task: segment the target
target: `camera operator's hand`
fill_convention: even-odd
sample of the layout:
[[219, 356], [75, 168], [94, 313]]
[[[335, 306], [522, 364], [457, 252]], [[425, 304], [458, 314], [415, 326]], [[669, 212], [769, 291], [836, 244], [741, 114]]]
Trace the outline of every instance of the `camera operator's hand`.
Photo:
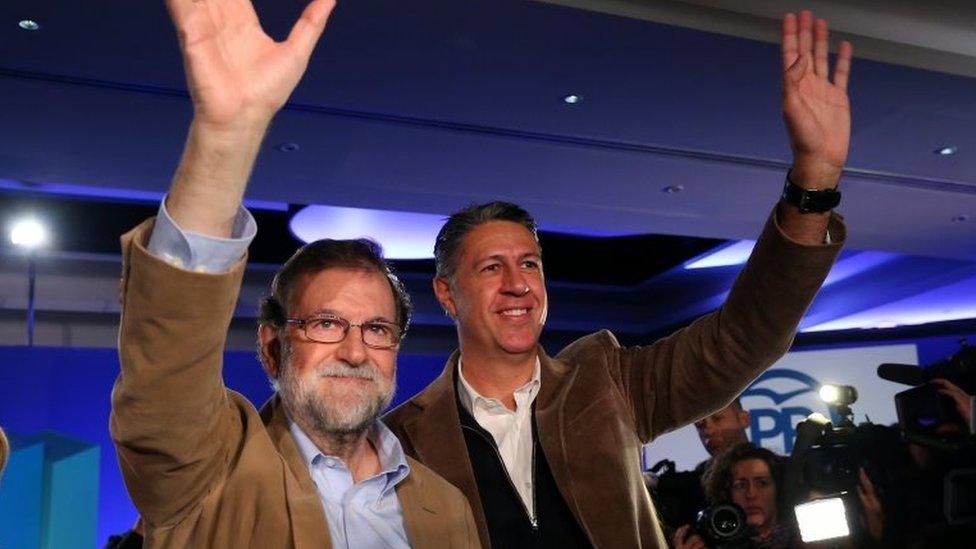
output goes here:
[[691, 525], [685, 525], [679, 528], [678, 528], [674, 535], [672, 542], [674, 549], [706, 549], [707, 547], [703, 539], [699, 535], [694, 534], [685, 539], [691, 529]]
[[874, 486], [864, 469], [860, 467], [859, 472], [859, 482], [856, 488], [858, 496], [861, 502], [863, 510], [861, 517], [862, 524], [866, 529], [872, 539], [876, 541], [881, 541], [884, 531], [884, 523], [885, 519], [882, 505], [875, 492]]
[[930, 382], [940, 388], [937, 390], [942, 394], [949, 396], [955, 404], [956, 408], [968, 426], [972, 429], [971, 423], [973, 420], [972, 410], [973, 402], [972, 397], [964, 392], [961, 388], [944, 378], [935, 378]]

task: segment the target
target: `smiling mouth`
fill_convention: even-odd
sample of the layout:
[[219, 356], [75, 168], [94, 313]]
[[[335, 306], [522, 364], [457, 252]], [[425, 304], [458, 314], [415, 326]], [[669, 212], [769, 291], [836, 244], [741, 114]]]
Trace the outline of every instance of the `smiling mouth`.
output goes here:
[[499, 314], [503, 316], [515, 318], [526, 316], [528, 313], [528, 308], [512, 308], [508, 309], [500, 310]]

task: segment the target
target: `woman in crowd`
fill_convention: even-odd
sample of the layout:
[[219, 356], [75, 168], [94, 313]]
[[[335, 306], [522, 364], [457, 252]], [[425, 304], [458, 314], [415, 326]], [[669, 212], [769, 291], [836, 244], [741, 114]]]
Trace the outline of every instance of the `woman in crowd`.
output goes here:
[[[788, 513], [782, 511], [782, 490], [777, 489], [782, 484], [783, 458], [766, 449], [747, 443], [739, 443], [715, 458], [702, 479], [708, 503], [734, 502], [744, 510], [747, 524], [753, 529], [750, 546], [765, 549], [792, 547], [795, 539], [793, 524]], [[681, 549], [693, 549], [706, 547], [698, 536], [684, 537], [688, 529], [687, 525], [677, 532], [675, 547]]]

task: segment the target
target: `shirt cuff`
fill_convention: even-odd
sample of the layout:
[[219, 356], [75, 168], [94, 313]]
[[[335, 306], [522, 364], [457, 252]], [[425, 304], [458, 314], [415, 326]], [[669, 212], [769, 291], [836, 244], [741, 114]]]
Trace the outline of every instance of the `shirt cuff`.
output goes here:
[[229, 271], [244, 255], [249, 245], [256, 235], [257, 228], [255, 220], [248, 210], [241, 206], [235, 218], [231, 238], [219, 238], [181, 229], [167, 212], [164, 199], [161, 204], [147, 248], [151, 254], [179, 268], [198, 272], [221, 273]]

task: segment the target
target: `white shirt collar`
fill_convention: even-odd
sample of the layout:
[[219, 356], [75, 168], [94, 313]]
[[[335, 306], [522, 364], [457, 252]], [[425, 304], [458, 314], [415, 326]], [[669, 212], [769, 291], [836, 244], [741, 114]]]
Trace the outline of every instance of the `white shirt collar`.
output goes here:
[[[467, 411], [473, 413], [475, 403], [486, 404], [493, 402], [498, 402], [497, 399], [485, 397], [476, 391], [468, 382], [464, 376], [461, 357], [459, 355], [458, 362], [458, 380], [457, 382], [458, 392], [461, 403]], [[537, 355], [534, 371], [530, 380], [520, 387], [515, 390], [516, 394], [528, 393], [530, 397], [529, 401], [533, 400], [541, 385], [541, 362]]]

